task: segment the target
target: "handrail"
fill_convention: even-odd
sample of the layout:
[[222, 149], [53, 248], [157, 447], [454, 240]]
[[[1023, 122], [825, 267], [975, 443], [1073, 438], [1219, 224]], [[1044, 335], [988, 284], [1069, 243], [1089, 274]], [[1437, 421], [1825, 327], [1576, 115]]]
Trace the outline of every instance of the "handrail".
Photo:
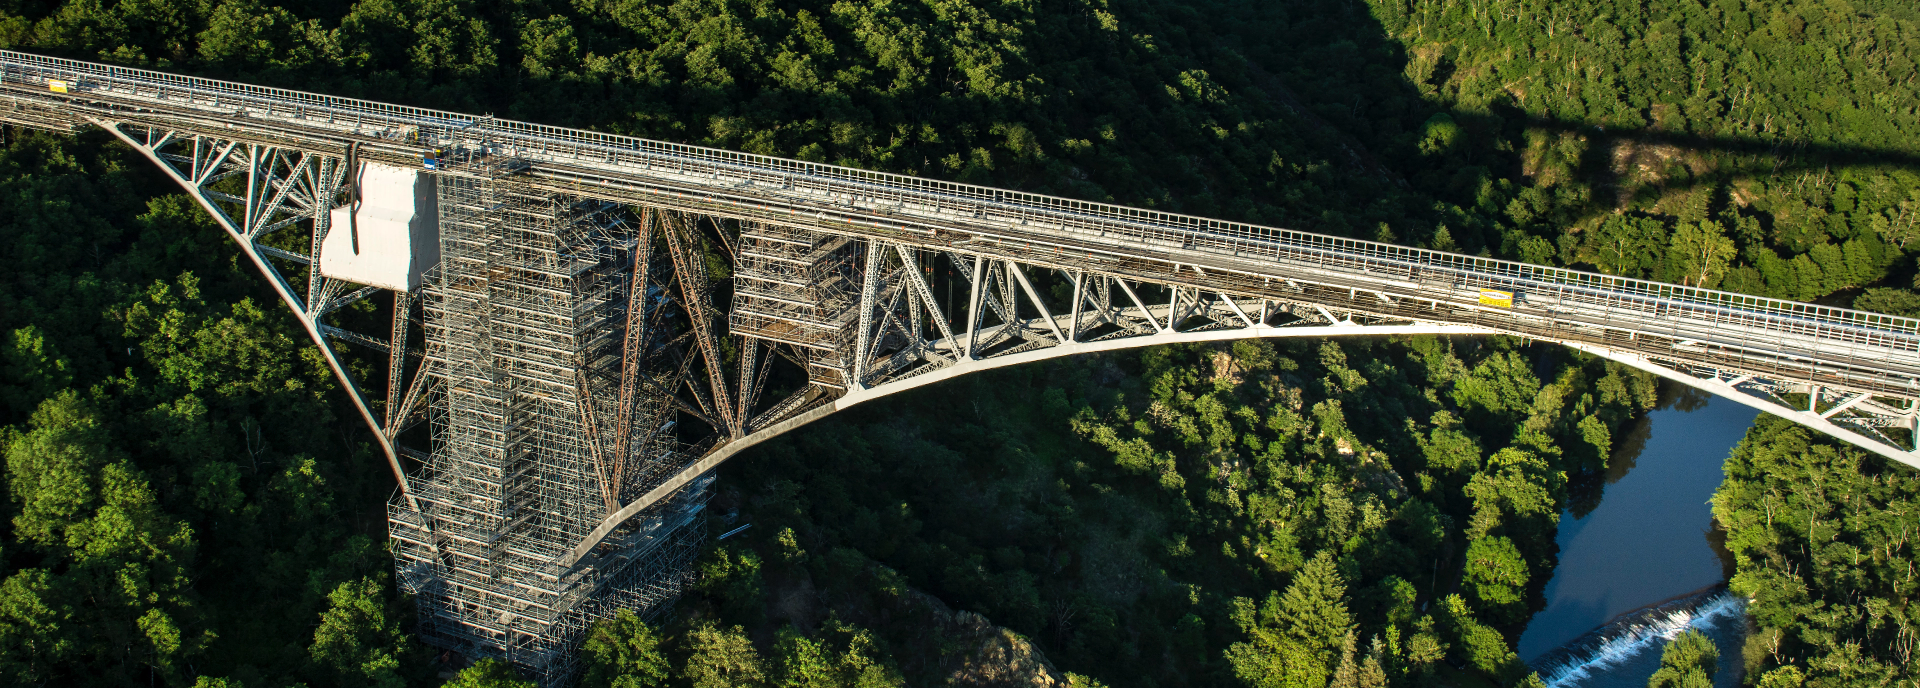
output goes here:
[[1920, 335], [1920, 319], [1910, 318], [1532, 264], [1024, 192], [612, 134], [340, 97], [9, 51], [0, 51], [0, 80], [31, 83], [35, 78], [70, 78], [84, 92], [88, 78], [121, 84], [137, 94], [142, 87], [194, 93], [240, 106], [249, 103], [270, 109], [291, 105], [310, 112], [353, 117], [361, 124], [415, 127], [449, 137], [475, 131], [490, 140], [552, 150], [556, 143], [580, 153], [640, 156], [670, 163], [698, 163], [715, 171], [730, 170], [746, 178], [764, 177], [841, 188], [857, 194], [937, 205], [967, 205], [1008, 218], [1043, 219], [1046, 223], [1158, 242], [1214, 254], [1269, 255], [1277, 259], [1290, 252], [1334, 257], [1365, 271], [1367, 263], [1455, 272], [1481, 284], [1565, 288], [1613, 297], [1628, 296], [1720, 312], [1762, 316], [1764, 329], [1793, 332], [1833, 327], [1910, 337]]

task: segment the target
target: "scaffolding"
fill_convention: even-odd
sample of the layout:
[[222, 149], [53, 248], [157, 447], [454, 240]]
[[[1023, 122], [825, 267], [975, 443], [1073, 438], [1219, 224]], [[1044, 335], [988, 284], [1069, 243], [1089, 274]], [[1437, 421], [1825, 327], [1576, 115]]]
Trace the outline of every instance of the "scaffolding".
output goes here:
[[860, 288], [856, 257], [860, 244], [850, 238], [781, 225], [742, 222], [729, 325], [734, 334], [790, 345], [802, 357], [812, 384], [838, 389], [847, 389], [856, 337]]
[[625, 522], [587, 556], [562, 569], [557, 563], [622, 504], [705, 448], [681, 445], [670, 431], [671, 406], [658, 394], [636, 394], [623, 380], [663, 383], [648, 367], [647, 337], [631, 329], [659, 323], [663, 291], [646, 283], [654, 257], [642, 228], [613, 203], [539, 192], [496, 168], [495, 173], [442, 174], [438, 190], [443, 260], [424, 292], [429, 368], [439, 380], [432, 451], [414, 489], [418, 514], [397, 500], [388, 508], [400, 584], [418, 598], [422, 640], [476, 658], [499, 657], [548, 686], [564, 684], [577, 673], [579, 637], [593, 621], [625, 608], [652, 617], [685, 586], [703, 533], [703, 510], [710, 478], [686, 485], [669, 505]]

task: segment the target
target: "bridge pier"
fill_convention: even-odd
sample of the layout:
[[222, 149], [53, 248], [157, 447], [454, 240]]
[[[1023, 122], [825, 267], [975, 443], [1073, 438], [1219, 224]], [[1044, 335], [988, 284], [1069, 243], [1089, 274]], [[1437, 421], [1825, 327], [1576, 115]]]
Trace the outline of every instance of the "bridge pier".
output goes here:
[[703, 535], [707, 480], [689, 483], [663, 508], [626, 520], [588, 555], [561, 566], [555, 563], [651, 477], [690, 462], [701, 450], [664, 431], [673, 410], [658, 394], [637, 393], [622, 380], [661, 378], [644, 332], [650, 306], [645, 279], [654, 234], [614, 203], [535, 191], [511, 177], [467, 176], [456, 170], [437, 174], [439, 242], [443, 258], [423, 283], [427, 360], [433, 380], [432, 451], [411, 482], [419, 511], [396, 499], [388, 511], [401, 587], [417, 597], [423, 641], [473, 657], [500, 657], [546, 685], [562, 684], [578, 672], [577, 645], [589, 624], [624, 607], [653, 617], [685, 587]]

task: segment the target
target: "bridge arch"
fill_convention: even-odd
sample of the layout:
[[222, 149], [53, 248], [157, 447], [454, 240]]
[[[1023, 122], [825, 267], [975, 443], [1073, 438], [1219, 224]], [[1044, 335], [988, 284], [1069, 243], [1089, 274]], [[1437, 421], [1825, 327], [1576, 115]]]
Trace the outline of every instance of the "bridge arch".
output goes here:
[[[1834, 417], [1872, 397], [1850, 393], [1822, 404], [1818, 387], [1802, 387], [1806, 406], [1787, 400], [1787, 385], [1712, 369], [1704, 370], [1627, 351], [1575, 341], [1561, 341], [1475, 325], [1413, 321], [1392, 321], [1331, 312], [1320, 306], [1282, 326], [1268, 325], [1263, 304], [1259, 316], [1247, 316], [1252, 307], [1237, 307], [1235, 296], [1218, 294], [1205, 326], [1189, 331], [1168, 329], [1088, 342], [1064, 340], [1057, 344], [982, 358], [964, 359], [825, 399], [712, 449], [609, 517], [570, 554], [580, 558], [623, 520], [666, 498], [748, 448], [845, 409], [966, 374], [1077, 355], [1172, 344], [1266, 338], [1311, 338], [1412, 335], [1457, 336], [1509, 335], [1560, 345], [1661, 377], [1791, 421], [1908, 466], [1920, 468], [1920, 447], [1892, 443], [1886, 435], [1861, 432], [1861, 426], [1837, 421]], [[1138, 306], [1126, 315], [1137, 320], [1158, 321], [1165, 316], [1137, 314], [1151, 307]], [[1908, 415], [1906, 428], [1913, 438], [1913, 420]]]

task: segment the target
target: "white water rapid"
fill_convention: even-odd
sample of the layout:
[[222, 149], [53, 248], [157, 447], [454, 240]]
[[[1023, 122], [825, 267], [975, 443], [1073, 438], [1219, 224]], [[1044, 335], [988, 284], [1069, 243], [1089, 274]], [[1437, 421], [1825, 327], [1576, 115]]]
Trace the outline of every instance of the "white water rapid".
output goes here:
[[[1691, 628], [1717, 635], [1714, 631], [1740, 631], [1734, 625], [1744, 627], [1746, 599], [1724, 589], [1712, 591], [1629, 613], [1544, 657], [1535, 665], [1548, 688], [1571, 688], [1584, 685], [1588, 679], [1608, 672], [1624, 664], [1645, 662], [1650, 657], [1655, 664], [1665, 643]], [[1723, 655], [1729, 650], [1722, 646]]]

